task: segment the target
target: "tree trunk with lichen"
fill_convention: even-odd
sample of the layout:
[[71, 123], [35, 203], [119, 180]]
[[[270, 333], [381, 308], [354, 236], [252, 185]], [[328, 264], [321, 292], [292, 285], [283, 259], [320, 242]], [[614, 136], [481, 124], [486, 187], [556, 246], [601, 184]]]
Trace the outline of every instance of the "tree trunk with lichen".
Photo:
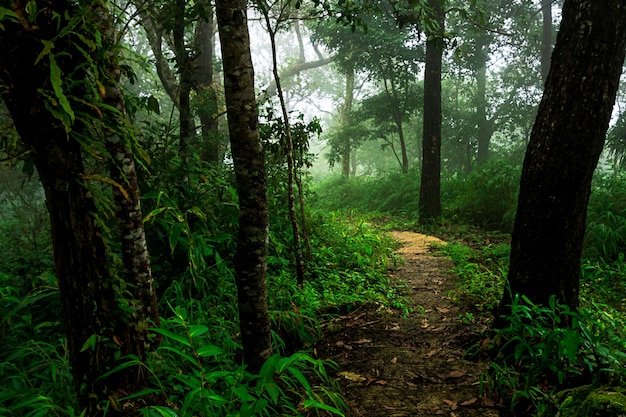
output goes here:
[[[5, 87], [0, 92], [22, 141], [28, 147], [43, 186], [50, 216], [56, 275], [58, 280], [62, 308], [61, 315], [66, 334], [69, 359], [80, 406], [85, 409], [87, 416], [101, 415], [103, 406], [108, 403], [110, 415], [125, 414], [137, 404], [119, 404], [116, 399], [146, 387], [145, 381], [138, 372], [120, 372], [105, 378], [100, 377], [119, 364], [116, 358], [121, 354], [133, 354], [142, 359], [147, 345], [147, 327], [159, 322], [147, 254], [144, 250], [146, 240], [137, 234], [143, 228], [132, 163], [132, 153], [119, 142], [108, 151], [116, 161], [113, 165], [113, 178], [87, 173], [83, 161], [81, 144], [96, 132], [109, 132], [120, 127], [107, 124], [122, 114], [98, 107], [102, 96], [112, 97], [115, 85], [99, 78], [100, 74], [86, 73], [92, 65], [84, 65], [88, 61], [106, 73], [94, 56], [87, 56], [88, 46], [80, 43], [113, 26], [107, 9], [99, 3], [92, 8], [84, 8], [74, 3], [41, 1], [36, 4], [37, 16], [29, 16], [24, 2], [14, 2], [13, 9], [18, 21], [4, 21], [4, 30], [0, 31], [0, 81]], [[115, 290], [121, 286], [118, 278], [112, 275], [104, 236], [96, 218], [99, 209], [84, 182], [99, 179], [116, 183], [124, 262], [128, 282], [133, 284], [133, 300], [126, 300], [134, 310], [133, 317], [121, 317], [118, 302], [124, 297]], [[62, 29], [74, 24], [74, 31], [82, 33], [83, 37], [63, 36]], [[101, 82], [98, 89], [87, 89], [95, 74]], [[52, 46], [47, 52], [44, 45]]]

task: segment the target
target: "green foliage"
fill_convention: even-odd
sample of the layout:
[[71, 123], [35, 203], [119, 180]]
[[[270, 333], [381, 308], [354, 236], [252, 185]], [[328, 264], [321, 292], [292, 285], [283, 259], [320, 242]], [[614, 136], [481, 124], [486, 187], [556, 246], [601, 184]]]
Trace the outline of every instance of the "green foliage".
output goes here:
[[411, 170], [408, 174], [392, 173], [382, 177], [358, 177], [347, 180], [341, 176], [315, 184], [314, 195], [311, 200], [314, 207], [327, 211], [345, 210], [349, 212], [353, 210], [358, 210], [364, 213], [377, 212], [389, 215], [397, 215], [417, 219], [419, 212], [419, 173]]
[[479, 310], [493, 310], [501, 300], [503, 291], [505, 278], [508, 267], [508, 261], [510, 253], [510, 245], [506, 243], [491, 244], [475, 249], [462, 243], [449, 243], [438, 247], [443, 254], [450, 257], [454, 263], [454, 272], [459, 278], [456, 291], [452, 294], [453, 300], [472, 305]]
[[268, 358], [258, 375], [252, 375], [236, 362], [235, 344], [229, 348], [214, 344], [214, 329], [202, 324], [192, 324], [187, 308], [175, 307], [171, 318], [163, 321], [162, 328], [152, 330], [165, 338], [153, 357], [149, 359], [148, 365], [157, 379], [161, 391], [170, 407], [151, 407], [144, 410], [143, 415], [218, 416], [231, 416], [319, 415], [320, 411], [341, 416], [345, 405], [333, 386], [333, 381], [328, 376], [326, 369], [334, 364], [316, 359], [308, 352], [300, 352], [285, 357], [275, 354]]
[[516, 295], [513, 299], [510, 315], [506, 316], [506, 325], [497, 331], [488, 348], [490, 359], [482, 380], [484, 392], [493, 398], [506, 401], [511, 410], [527, 415], [532, 410], [542, 410], [554, 390], [565, 387], [585, 383], [601, 384], [618, 380], [624, 375], [624, 369], [626, 340], [623, 329], [611, 330], [616, 325], [610, 316], [603, 317], [602, 310], [595, 305], [576, 312], [556, 302], [554, 295], [547, 306], [536, 305], [523, 296]]
[[614, 260], [626, 252], [626, 178], [619, 176], [610, 176], [597, 175], [594, 179], [593, 188], [588, 207], [587, 224], [585, 238], [584, 257], [593, 259], [602, 258], [606, 260]]
[[456, 222], [473, 224], [480, 227], [508, 232], [512, 231], [514, 218], [517, 206], [517, 199], [521, 171], [519, 167], [511, 165], [502, 161], [492, 160], [479, 166], [465, 176], [460, 176], [442, 182], [442, 203], [445, 216]]
[[58, 288], [54, 276], [43, 275], [37, 282], [33, 282], [33, 289], [25, 295], [22, 287], [12, 285], [16, 282], [14, 278], [0, 272], [0, 347], [0, 376], [0, 415], [11, 417], [65, 416], [71, 417], [79, 416], [76, 406], [69, 363], [61, 332], [59, 312]]

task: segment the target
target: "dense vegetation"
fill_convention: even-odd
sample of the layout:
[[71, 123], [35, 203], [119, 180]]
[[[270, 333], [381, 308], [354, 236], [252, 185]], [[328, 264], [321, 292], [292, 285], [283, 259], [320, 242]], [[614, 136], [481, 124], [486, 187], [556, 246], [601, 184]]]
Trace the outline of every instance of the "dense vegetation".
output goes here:
[[[470, 348], [469, 355], [482, 358], [488, 365], [481, 385], [485, 396], [502, 401], [505, 408], [518, 411], [519, 415], [539, 414], [554, 401], [553, 394], [558, 391], [588, 384], [597, 386], [612, 385], [619, 386], [624, 383], [626, 360], [626, 320], [624, 244], [622, 234], [614, 233], [625, 219], [622, 190], [626, 184], [624, 177], [598, 172], [594, 181], [594, 190], [590, 204], [582, 265], [581, 308], [575, 312], [553, 301], [547, 306], [536, 305], [523, 297], [515, 298], [512, 312], [503, 328], [490, 335], [490, 344]], [[516, 202], [519, 167], [502, 162], [493, 161], [466, 175], [443, 182], [443, 199], [444, 217], [436, 224], [419, 224], [413, 220], [416, 208], [405, 202], [404, 197], [419, 189], [413, 177], [396, 175], [345, 182], [340, 179], [329, 179], [333, 186], [323, 183], [316, 193], [316, 202], [329, 211], [347, 206], [351, 215], [365, 214], [373, 221], [392, 227], [419, 231], [439, 236], [449, 243], [439, 249], [442, 255], [451, 257], [455, 265], [454, 272], [459, 277], [458, 290], [451, 295], [460, 303], [473, 305], [476, 312], [463, 318], [468, 324], [495, 313], [504, 291], [510, 251], [510, 230]], [[366, 211], [356, 211], [360, 207], [366, 207]]]
[[[596, 388], [625, 386], [626, 353], [626, 198], [624, 113], [613, 115], [610, 130], [594, 119], [609, 118], [618, 79], [624, 48], [607, 49], [594, 37], [624, 30], [623, 24], [596, 24], [589, 33], [576, 29], [585, 53], [613, 57], [605, 76], [602, 59], [566, 61], [571, 51], [561, 46], [560, 72], [573, 68], [601, 78], [548, 76], [557, 18], [584, 15], [563, 10], [593, 10], [601, 23], [626, 10], [620, 1], [492, 1], [420, 0], [407, 2], [333, 1], [295, 2], [180, 0], [54, 2], [37, 0], [0, 4], [0, 276], [0, 416], [275, 416], [344, 415], [348, 409], [331, 374], [337, 365], [318, 357], [315, 347], [328, 320], [367, 305], [409, 315], [402, 282], [392, 281], [387, 271], [398, 262], [388, 229], [414, 230], [439, 236], [448, 243], [436, 250], [454, 261], [459, 286], [449, 297], [474, 309], [459, 319], [467, 324], [490, 322], [495, 326], [467, 353], [484, 364], [479, 393], [506, 413], [550, 416], [584, 401], [567, 397], [570, 388], [590, 397]], [[511, 294], [506, 283], [517, 246], [511, 244], [526, 169], [571, 167], [570, 177], [538, 176], [540, 181], [560, 180], [559, 195], [587, 213], [582, 259], [577, 258], [576, 239], [559, 242], [571, 250], [575, 273], [538, 277], [552, 284], [572, 282], [569, 301], [560, 292], [541, 303], [522, 293]], [[610, 83], [586, 92], [600, 97], [601, 109], [582, 99], [565, 114], [551, 116], [550, 91], [575, 91], [559, 81]], [[521, 166], [525, 151], [555, 136], [532, 129], [539, 124], [574, 129], [555, 142], [565, 149], [538, 162]], [[606, 135], [606, 151], [594, 176], [588, 206], [586, 177], [576, 183], [584, 193], [572, 192], [579, 162], [586, 167], [590, 179]], [[583, 215], [558, 216], [559, 210], [571, 206], [562, 202], [526, 212], [547, 213], [568, 224], [582, 223]], [[566, 119], [582, 112], [585, 123]]]

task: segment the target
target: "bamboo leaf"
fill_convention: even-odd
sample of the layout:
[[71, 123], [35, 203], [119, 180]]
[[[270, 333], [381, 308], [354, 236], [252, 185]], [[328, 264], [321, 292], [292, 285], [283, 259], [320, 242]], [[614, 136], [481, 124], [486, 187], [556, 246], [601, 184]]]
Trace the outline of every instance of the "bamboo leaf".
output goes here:
[[151, 330], [166, 337], [186, 346], [191, 347], [191, 344], [187, 337], [175, 333], [165, 329], [155, 328], [151, 328]]
[[111, 179], [106, 177], [104, 177], [98, 174], [81, 174], [81, 177], [86, 180], [97, 180], [111, 185], [118, 189], [121, 194], [123, 195], [126, 200], [129, 200], [130, 198], [127, 192], [122, 185]]

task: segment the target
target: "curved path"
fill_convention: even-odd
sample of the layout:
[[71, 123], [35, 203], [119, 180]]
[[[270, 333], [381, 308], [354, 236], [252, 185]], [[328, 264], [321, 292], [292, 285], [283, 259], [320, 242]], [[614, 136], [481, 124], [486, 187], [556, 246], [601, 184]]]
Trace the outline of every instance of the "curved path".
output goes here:
[[317, 349], [320, 356], [334, 360], [340, 367], [337, 375], [350, 409], [346, 416], [387, 417], [453, 416], [462, 417], [497, 417], [498, 413], [492, 402], [479, 396], [479, 364], [464, 359], [464, 353], [471, 345], [480, 341], [480, 334], [487, 327], [480, 323], [467, 323], [465, 312], [451, 301], [449, 294], [454, 288], [454, 276], [449, 272], [453, 265], [449, 259], [430, 255], [429, 246], [436, 238], [410, 232], [395, 232], [394, 236], [405, 245], [397, 251], [406, 261], [391, 273], [397, 279], [407, 283], [412, 311], [407, 318], [382, 308], [363, 309], [335, 319], [329, 326]]

